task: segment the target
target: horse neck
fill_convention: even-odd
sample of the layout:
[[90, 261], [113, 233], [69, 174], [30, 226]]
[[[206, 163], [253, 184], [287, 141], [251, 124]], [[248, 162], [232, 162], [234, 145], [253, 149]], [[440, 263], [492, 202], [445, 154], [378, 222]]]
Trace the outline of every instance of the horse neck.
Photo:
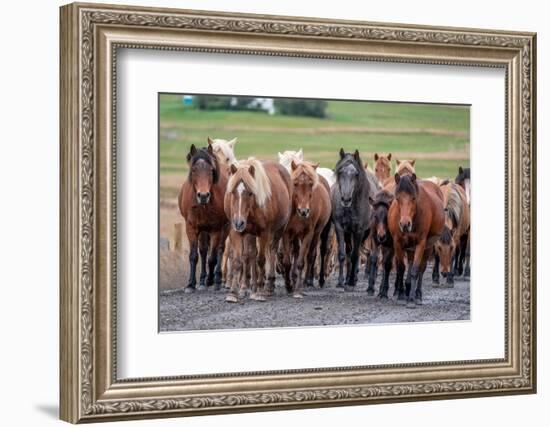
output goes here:
[[354, 193], [354, 202], [355, 202], [359, 200], [364, 200], [365, 196], [367, 196], [367, 199], [370, 192], [370, 184], [366, 174], [362, 169], [362, 173], [360, 172], [357, 179], [358, 183], [358, 189], [359, 190]]

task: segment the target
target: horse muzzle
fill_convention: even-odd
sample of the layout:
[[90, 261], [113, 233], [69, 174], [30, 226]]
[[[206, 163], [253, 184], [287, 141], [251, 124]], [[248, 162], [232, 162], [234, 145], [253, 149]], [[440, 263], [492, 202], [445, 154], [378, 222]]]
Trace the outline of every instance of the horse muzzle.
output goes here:
[[198, 204], [205, 205], [209, 203], [211, 195], [211, 193], [209, 192], [201, 193], [203, 192], [197, 192], [196, 194], [197, 202]]
[[237, 219], [233, 221], [233, 227], [237, 232], [242, 233], [246, 228], [246, 221], [241, 219]]
[[399, 222], [399, 227], [401, 231], [401, 232], [408, 233], [412, 231], [412, 222], [410, 221], [406, 221], [404, 222]]
[[341, 203], [343, 207], [348, 208], [351, 206], [352, 202], [352, 198], [346, 198], [342, 197], [341, 199]]
[[299, 216], [305, 219], [306, 219], [309, 217], [310, 213], [310, 209], [308, 208], [298, 208], [297, 211]]

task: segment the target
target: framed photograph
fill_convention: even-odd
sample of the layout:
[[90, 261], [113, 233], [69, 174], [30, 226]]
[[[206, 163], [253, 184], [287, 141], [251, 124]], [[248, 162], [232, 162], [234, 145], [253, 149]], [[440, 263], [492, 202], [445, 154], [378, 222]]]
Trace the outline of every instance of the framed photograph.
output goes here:
[[305, 408], [536, 392], [536, 101], [536, 35], [529, 33], [103, 5], [73, 4], [61, 7], [61, 114], [60, 359], [61, 419], [74, 423], [82, 422]]

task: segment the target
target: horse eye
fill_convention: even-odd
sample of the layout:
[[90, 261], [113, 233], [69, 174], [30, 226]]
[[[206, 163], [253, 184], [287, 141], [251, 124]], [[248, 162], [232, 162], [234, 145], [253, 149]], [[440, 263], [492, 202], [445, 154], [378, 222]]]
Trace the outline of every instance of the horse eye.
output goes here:
[[228, 158], [226, 158], [226, 160], [228, 163], [230, 159]]
[[248, 196], [251, 197], [253, 196], [253, 193], [252, 192], [248, 192]]

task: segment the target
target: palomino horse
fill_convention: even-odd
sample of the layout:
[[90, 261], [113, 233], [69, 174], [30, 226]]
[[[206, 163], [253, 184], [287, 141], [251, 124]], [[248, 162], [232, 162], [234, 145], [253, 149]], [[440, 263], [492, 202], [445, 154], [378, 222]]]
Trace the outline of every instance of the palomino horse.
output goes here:
[[[226, 297], [227, 302], [237, 302], [239, 283], [243, 269], [244, 254], [250, 249], [245, 247], [246, 236], [250, 234], [257, 237], [257, 252], [256, 263], [257, 267], [251, 266], [253, 279], [257, 276], [253, 287], [257, 291], [251, 293], [251, 298], [261, 301], [267, 300], [264, 290], [266, 253], [269, 260], [269, 271], [268, 275], [269, 293], [274, 289], [276, 261], [276, 250], [290, 216], [292, 191], [290, 177], [285, 169], [278, 164], [267, 162], [263, 163], [253, 157], [230, 166], [231, 174], [227, 186], [225, 198], [225, 212], [230, 221], [231, 229], [230, 233], [232, 282], [231, 288]], [[241, 282], [241, 295], [244, 294], [244, 283]]]
[[[293, 292], [294, 298], [302, 298], [303, 283], [304, 279], [303, 272], [307, 260], [306, 278], [313, 278], [317, 245], [324, 229], [329, 222], [331, 214], [330, 189], [324, 178], [319, 176], [316, 172], [318, 165], [303, 161], [299, 163], [291, 161], [291, 179], [293, 187], [292, 196], [292, 212], [283, 236], [283, 271], [287, 292]], [[319, 282], [324, 282], [327, 241], [321, 243], [321, 245]], [[323, 233], [323, 238], [328, 241], [328, 233]]]
[[[468, 206], [470, 206], [471, 200], [471, 189], [470, 168], [459, 167], [458, 174], [455, 179], [455, 183], [459, 184], [459, 185], [464, 189]], [[469, 278], [470, 274], [470, 236], [468, 231], [468, 236], [462, 238], [461, 243], [461, 252], [465, 255], [459, 263], [459, 270], [463, 270], [461, 269], [464, 268], [464, 276]], [[463, 266], [464, 258], [467, 264]]]
[[393, 247], [393, 240], [388, 227], [388, 213], [391, 205], [394, 199], [394, 195], [390, 191], [382, 189], [373, 196], [368, 198], [373, 210], [371, 215], [370, 230], [370, 237], [375, 247], [374, 256], [371, 255], [370, 270], [368, 270], [368, 285], [367, 292], [372, 295], [373, 294], [377, 271], [378, 251], [382, 251], [382, 262], [384, 274], [378, 295], [379, 298], [388, 298], [389, 281], [389, 277], [393, 263], [394, 250]]
[[[290, 174], [291, 170], [291, 162], [293, 161], [298, 164], [304, 160], [303, 151], [300, 147], [300, 151], [293, 151], [287, 150], [282, 153], [278, 153], [279, 164], [285, 167]], [[316, 172], [325, 179], [331, 188], [335, 184], [335, 177], [334, 173], [331, 169], [327, 168], [317, 167]]]
[[[434, 244], [442, 234], [445, 223], [445, 217], [443, 207], [443, 195], [440, 188], [431, 182], [418, 180], [415, 174], [400, 176], [397, 172], [394, 177], [396, 182], [395, 198], [390, 207], [388, 218], [388, 224], [394, 243], [394, 248], [397, 265], [396, 285], [398, 289], [398, 302], [408, 302], [409, 307], [413, 308], [417, 304], [422, 304], [422, 279], [428, 259], [432, 253]], [[407, 290], [403, 284], [403, 279], [405, 268], [405, 251], [408, 257], [411, 285], [407, 282]]]
[[347, 290], [353, 289], [356, 283], [358, 262], [360, 249], [369, 231], [370, 208], [369, 197], [374, 191], [368, 181], [358, 150], [353, 154], [344, 152], [343, 147], [340, 151], [340, 159], [336, 165], [336, 184], [331, 188], [332, 217], [338, 242], [339, 277], [338, 286], [344, 286], [344, 265], [349, 257], [345, 283]]
[[234, 153], [234, 148], [237, 142], [237, 138], [232, 138], [234, 139], [228, 141], [223, 139], [212, 139], [208, 136], [207, 141], [209, 146], [211, 146], [220, 166], [224, 166], [227, 168], [229, 168], [231, 164], [238, 163]]
[[[224, 196], [227, 183], [227, 175], [220, 169], [211, 147], [198, 149], [193, 144], [187, 156], [189, 167], [188, 179], [182, 186], [178, 198], [178, 203], [181, 214], [185, 218], [187, 236], [189, 241], [190, 251], [189, 255], [190, 269], [189, 281], [185, 291], [194, 292], [196, 284], [196, 265], [199, 257], [198, 252], [200, 242], [201, 264], [200, 288], [214, 284], [218, 290], [221, 283], [221, 260], [228, 229], [228, 221], [224, 211]], [[208, 260], [209, 271], [206, 279], [206, 259], [210, 243], [210, 256]]]
[[384, 183], [391, 175], [391, 169], [392, 171], [391, 162], [392, 153], [389, 153], [386, 155], [378, 155], [378, 153], [375, 153], [374, 156], [375, 163], [374, 168], [375, 174], [378, 179], [380, 183]]
[[434, 284], [439, 284], [439, 263], [441, 263], [441, 273], [446, 279], [447, 286], [452, 287], [454, 284], [454, 274], [460, 275], [460, 258], [464, 259], [464, 253], [461, 253], [460, 243], [464, 236], [467, 240], [470, 226], [470, 221], [469, 208], [464, 190], [458, 185], [454, 183], [448, 183], [440, 187], [444, 195], [445, 226], [442, 235], [435, 245], [435, 261], [433, 271], [433, 280]]

